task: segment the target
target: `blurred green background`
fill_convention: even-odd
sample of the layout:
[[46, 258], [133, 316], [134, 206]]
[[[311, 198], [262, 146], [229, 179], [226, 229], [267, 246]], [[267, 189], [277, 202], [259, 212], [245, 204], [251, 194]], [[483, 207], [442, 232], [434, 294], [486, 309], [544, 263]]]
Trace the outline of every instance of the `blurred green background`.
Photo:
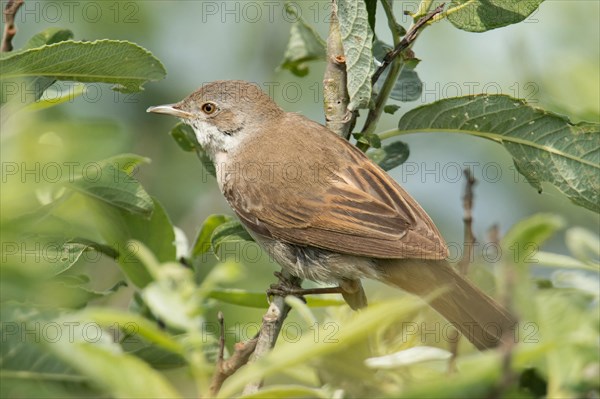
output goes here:
[[[221, 79], [240, 79], [254, 81], [270, 92], [277, 103], [287, 110], [297, 112], [324, 123], [322, 104], [323, 63], [311, 63], [309, 75], [301, 79], [278, 68], [286, 48], [291, 24], [281, 1], [27, 1], [16, 18], [19, 31], [14, 41], [17, 50], [34, 34], [47, 28], [70, 28], [78, 40], [117, 39], [132, 41], [149, 50], [163, 62], [168, 72], [166, 80], [147, 84], [144, 92], [128, 95], [112, 91], [108, 85], [88, 84], [87, 92], [70, 103], [8, 119], [3, 126], [1, 161], [42, 165], [53, 162], [93, 162], [121, 153], [136, 153], [153, 161], [140, 167], [135, 176], [152, 196], [158, 197], [172, 221], [191, 241], [205, 218], [214, 213], [233, 214], [218, 191], [217, 185], [192, 153], [183, 153], [168, 133], [177, 120], [145, 113], [148, 106], [179, 101], [204, 83]], [[522, 23], [480, 34], [460, 31], [444, 20], [425, 29], [414, 47], [415, 55], [423, 61], [416, 68], [425, 86], [420, 100], [399, 104], [402, 108], [394, 115], [384, 114], [377, 132], [393, 129], [401, 115], [410, 109], [443, 98], [483, 92], [505, 94], [526, 99], [530, 104], [568, 116], [574, 121], [600, 121], [600, 1], [547, 1]], [[510, 156], [496, 143], [461, 135], [419, 134], [403, 137], [412, 151], [406, 164], [390, 172], [425, 208], [453, 248], [462, 247], [462, 168], [472, 166], [477, 183], [475, 194], [474, 229], [479, 241], [485, 244], [489, 227], [498, 224], [502, 235], [516, 222], [534, 213], [547, 212], [563, 217], [567, 227], [579, 226], [598, 233], [600, 221], [599, 215], [574, 205], [547, 184], [540, 195], [514, 169]], [[44, 197], [44, 182], [33, 182], [30, 176], [25, 184], [2, 184], [1, 217], [7, 219], [32, 211], [49, 200]], [[246, 277], [233, 286], [263, 292], [274, 279], [272, 272], [278, 269], [263, 256], [256, 262], [256, 252], [245, 246]], [[103, 291], [121, 277], [119, 268], [104, 257], [102, 261], [74, 266], [90, 276], [90, 287]], [[329, 1], [295, 1], [296, 11], [323, 36], [327, 37]], [[232, 323], [258, 323], [264, 310], [218, 303], [206, 320], [213, 321], [219, 308]], [[65, 210], [79, 226], [69, 226], [74, 230], [93, 227], [89, 209], [82, 207]], [[397, 18], [406, 29], [412, 20], [402, 11], [415, 11], [418, 1], [394, 1]], [[371, 301], [400, 294], [375, 282], [365, 283]], [[120, 290], [108, 299], [111, 305], [127, 307], [132, 299], [132, 287]], [[545, 244], [544, 251], [568, 254], [562, 231]], [[35, 297], [60, 304], [60, 290], [41, 285]], [[381, 40], [392, 41], [382, 20], [376, 31]], [[18, 285], [3, 293], [3, 298], [21, 298]], [[30, 268], [14, 268], [35, 275], [37, 262], [29, 262]], [[169, 377], [176, 381], [186, 378], [176, 369]], [[351, 312], [345, 307], [326, 309], [332, 313]], [[63, 92], [71, 86], [58, 82], [55, 91]], [[590, 273], [593, 289], [597, 284], [597, 274]], [[215, 261], [206, 263], [206, 272]], [[362, 126], [363, 112], [357, 126]], [[450, 254], [456, 262], [458, 253]], [[299, 317], [293, 312], [290, 321]]]
[[[155, 1], [45, 2], [27, 1], [17, 18], [18, 30], [14, 47], [19, 48], [32, 35], [48, 27], [69, 27], [78, 39], [93, 40], [103, 38], [121, 39], [135, 42], [153, 52], [165, 65], [169, 75], [164, 81], [149, 83], [143, 93], [128, 95], [113, 92], [107, 85], [91, 84], [86, 94], [73, 102], [36, 113], [37, 121], [46, 121], [45, 132], [36, 132], [36, 138], [46, 134], [51, 149], [53, 124], [86, 118], [88, 128], [71, 132], [71, 150], [80, 159], [99, 159], [121, 152], [129, 152], [152, 158], [152, 164], [141, 167], [136, 175], [150, 194], [160, 200], [174, 223], [192, 239], [203, 220], [212, 213], [232, 213], [219, 193], [214, 179], [208, 176], [195, 156], [182, 152], [167, 133], [176, 120], [145, 113], [147, 106], [178, 101], [204, 83], [221, 79], [242, 79], [256, 82], [266, 89], [271, 88], [274, 99], [286, 110], [300, 113], [323, 123], [322, 92], [323, 63], [311, 63], [309, 76], [300, 79], [278, 68], [289, 38], [290, 17], [285, 14], [283, 2], [255, 1]], [[394, 128], [401, 114], [414, 107], [443, 98], [481, 92], [502, 93], [524, 98], [534, 105], [569, 116], [574, 120], [600, 121], [600, 42], [600, 2], [548, 0], [523, 23], [480, 34], [461, 31], [444, 21], [427, 28], [414, 47], [415, 55], [422, 60], [417, 69], [425, 85], [421, 100], [402, 104], [396, 115], [384, 115], [378, 131]], [[568, 226], [581, 226], [597, 232], [600, 221], [598, 215], [574, 205], [547, 185], [541, 195], [517, 175], [510, 158], [501, 147], [491, 142], [460, 135], [407, 135], [411, 151], [408, 162], [390, 173], [425, 207], [449, 243], [462, 243], [462, 192], [464, 183], [460, 175], [461, 168], [471, 164], [477, 181], [474, 214], [474, 226], [477, 237], [485, 242], [488, 228], [497, 223], [503, 233], [516, 221], [537, 212], [551, 212], [564, 216]], [[308, 0], [294, 3], [304, 19], [326, 37], [329, 2]], [[271, 273], [276, 268], [264, 262], [246, 262], [252, 278], [243, 281], [244, 288], [263, 290], [272, 279]], [[402, 11], [415, 11], [418, 1], [394, 1], [399, 22], [407, 29], [411, 20]], [[19, 138], [18, 145], [9, 139], [7, 148], [20, 149], [9, 154], [3, 150], [3, 158], [19, 159], [19, 151], [27, 152], [27, 138]], [[560, 234], [548, 243], [548, 251], [565, 252], [564, 239]], [[64, 155], [49, 151], [42, 154], [26, 154], [42, 160]], [[385, 24], [380, 23], [377, 32], [381, 39], [390, 41]], [[117, 297], [128, 301], [130, 293], [122, 290]], [[103, 146], [94, 146], [91, 137], [98, 137]], [[19, 207], [7, 208], [5, 202], [3, 211], [17, 212]], [[254, 321], [259, 313], [248, 312], [247, 317]], [[58, 90], [64, 90], [68, 85], [58, 83]], [[368, 283], [369, 291], [380, 285]], [[375, 297], [390, 292], [379, 290]], [[100, 277], [107, 270], [95, 270]]]

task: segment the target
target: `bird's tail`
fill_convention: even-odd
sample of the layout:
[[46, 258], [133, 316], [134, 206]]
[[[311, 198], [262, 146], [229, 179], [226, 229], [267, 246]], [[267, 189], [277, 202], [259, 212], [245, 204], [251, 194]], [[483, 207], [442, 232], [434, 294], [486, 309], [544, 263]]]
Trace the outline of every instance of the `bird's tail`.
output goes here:
[[454, 271], [447, 261], [420, 260], [408, 259], [406, 260], [384, 260], [379, 263], [383, 272], [382, 281], [428, 300], [431, 306], [452, 324], [480, 350], [494, 347], [505, 341], [513, 339], [516, 326], [516, 319], [504, 308], [467, 280]]

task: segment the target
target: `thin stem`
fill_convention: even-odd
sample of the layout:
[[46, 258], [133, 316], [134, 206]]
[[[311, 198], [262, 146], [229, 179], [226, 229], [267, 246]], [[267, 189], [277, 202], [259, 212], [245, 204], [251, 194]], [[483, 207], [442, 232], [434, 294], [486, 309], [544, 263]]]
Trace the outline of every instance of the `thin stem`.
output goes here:
[[388, 21], [388, 26], [392, 34], [394, 46], [398, 45], [400, 41], [401, 32], [398, 28], [397, 22], [393, 13], [393, 8], [392, 4], [387, 0], [383, 0], [382, 5]]
[[[389, 72], [383, 85], [375, 101], [375, 107], [369, 111], [361, 133], [368, 135], [374, 132], [381, 116], [385, 105], [400, 74], [404, 63], [401, 54], [412, 46], [420, 31], [426, 24], [431, 19], [443, 10], [444, 3], [436, 8], [433, 12], [422, 18], [412, 25], [402, 40], [397, 43], [392, 51], [387, 54], [381, 65], [374, 74], [372, 80], [372, 84], [375, 84], [387, 66], [391, 64]], [[391, 7], [387, 1], [383, 1], [384, 7], [392, 33], [397, 32], [397, 28]], [[368, 149], [368, 145], [360, 145], [361, 150], [365, 151]]]
[[374, 133], [382, 113], [385, 105], [402, 69], [403, 61], [401, 57], [397, 57], [392, 63], [389, 72], [377, 97], [374, 108], [369, 111], [362, 133], [366, 135]]
[[[259, 360], [268, 354], [275, 345], [284, 321], [291, 308], [285, 301], [285, 296], [276, 294], [263, 318], [261, 327], [254, 350], [247, 363], [253, 363]], [[287, 271], [283, 270], [277, 274], [280, 285], [284, 285], [290, 288], [300, 288], [301, 279], [291, 276]], [[262, 386], [263, 380], [251, 382], [244, 387], [243, 394], [246, 395], [256, 393]]]
[[447, 10], [434, 16], [427, 24], [430, 25], [434, 23], [438, 22], [446, 18], [450, 15], [470, 5], [474, 2], [474, 0], [470, 0], [460, 5], [450, 8]]
[[422, 0], [420, 3], [416, 12], [413, 17], [417, 19], [427, 14], [429, 11], [433, 3], [433, 0]]
[[0, 47], [0, 52], [10, 52], [13, 48], [12, 41], [17, 31], [15, 24], [15, 16], [19, 9], [23, 4], [25, 0], [9, 0], [6, 4], [5, 8], [3, 12], [4, 16], [4, 21], [5, 25]]
[[467, 167], [464, 171], [466, 182], [463, 200], [463, 206], [464, 240], [463, 257], [458, 263], [459, 272], [465, 277], [468, 273], [469, 265], [474, 261], [474, 248], [476, 241], [472, 227], [473, 219], [472, 212], [474, 195], [473, 188], [476, 183], [476, 180], [469, 169]]

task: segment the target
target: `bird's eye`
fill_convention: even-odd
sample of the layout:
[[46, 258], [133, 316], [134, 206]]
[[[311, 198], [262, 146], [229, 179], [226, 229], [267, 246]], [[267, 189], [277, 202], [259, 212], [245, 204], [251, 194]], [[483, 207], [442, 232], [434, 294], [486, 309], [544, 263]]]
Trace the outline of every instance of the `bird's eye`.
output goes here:
[[216, 105], [213, 103], [207, 102], [202, 105], [201, 108], [204, 113], [209, 115], [215, 112], [217, 109]]

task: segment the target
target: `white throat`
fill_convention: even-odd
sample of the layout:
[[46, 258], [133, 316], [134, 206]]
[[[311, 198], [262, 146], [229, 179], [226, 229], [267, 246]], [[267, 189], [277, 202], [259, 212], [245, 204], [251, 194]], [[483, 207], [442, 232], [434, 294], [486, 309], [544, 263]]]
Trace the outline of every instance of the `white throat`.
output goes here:
[[233, 137], [222, 132], [215, 126], [202, 120], [195, 120], [190, 122], [198, 142], [215, 163], [217, 162], [217, 157], [221, 154], [233, 152], [239, 143], [239, 137]]

